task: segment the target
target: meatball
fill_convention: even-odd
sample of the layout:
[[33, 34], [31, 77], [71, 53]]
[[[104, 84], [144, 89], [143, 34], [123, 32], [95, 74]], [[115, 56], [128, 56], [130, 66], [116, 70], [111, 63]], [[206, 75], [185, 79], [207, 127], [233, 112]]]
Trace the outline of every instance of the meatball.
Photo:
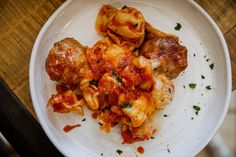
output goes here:
[[85, 54], [85, 48], [77, 41], [73, 38], [66, 38], [56, 43], [55, 43], [53, 48], [50, 51], [47, 57], [45, 65], [46, 66], [46, 70], [51, 80], [57, 81], [63, 84], [79, 84], [79, 83], [81, 79], [81, 74], [80, 74], [87, 62]]
[[146, 57], [159, 62], [158, 66], [155, 68], [155, 72], [159, 74], [164, 74], [168, 77], [172, 79], [172, 78], [176, 78], [187, 66], [187, 48], [179, 44], [178, 39], [173, 36], [167, 36], [165, 37], [155, 37], [146, 41], [142, 46], [141, 50], [141, 54]]

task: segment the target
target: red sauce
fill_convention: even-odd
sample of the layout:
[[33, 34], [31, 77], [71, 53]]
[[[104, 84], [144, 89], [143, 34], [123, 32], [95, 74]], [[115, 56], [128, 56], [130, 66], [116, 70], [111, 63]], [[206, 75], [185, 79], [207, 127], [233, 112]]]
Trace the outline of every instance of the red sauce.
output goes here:
[[142, 154], [144, 153], [144, 148], [141, 146], [140, 145], [137, 149], [138, 152]]
[[127, 130], [126, 130], [121, 133], [123, 140], [122, 144], [131, 144], [135, 142], [147, 140], [148, 138], [144, 136], [145, 137], [133, 137], [132, 132], [133, 131]]
[[77, 99], [79, 100], [83, 99], [83, 96], [81, 95], [76, 95]]
[[79, 124], [75, 124], [77, 125], [70, 125], [72, 126], [68, 125], [67, 125], [63, 128], [64, 132], [68, 132], [77, 127], [78, 127], [82, 126]]
[[67, 91], [69, 89], [64, 85], [58, 84], [57, 83], [56, 88], [57, 93], [62, 93]]
[[62, 103], [56, 103], [52, 105], [54, 113], [55, 112], [64, 113], [68, 113], [69, 111], [68, 112], [67, 107], [66, 109]]
[[98, 114], [99, 113], [95, 112], [93, 114], [92, 112], [92, 117], [93, 119], [97, 119]]

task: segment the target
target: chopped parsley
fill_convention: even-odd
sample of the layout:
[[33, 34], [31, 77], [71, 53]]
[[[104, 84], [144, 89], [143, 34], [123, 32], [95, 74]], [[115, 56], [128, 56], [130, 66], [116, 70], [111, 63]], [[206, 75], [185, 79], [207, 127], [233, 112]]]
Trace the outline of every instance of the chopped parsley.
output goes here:
[[209, 66], [211, 69], [212, 71], [214, 67], [214, 63], [210, 64]]
[[85, 117], [82, 121], [82, 122], [87, 120], [85, 119]]
[[205, 79], [205, 76], [203, 75], [200, 76], [202, 77], [200, 78]]
[[186, 86], [184, 84], [183, 87], [184, 88], [186, 89]]
[[179, 31], [181, 29], [182, 25], [180, 23], [176, 23], [175, 30]]
[[201, 108], [198, 106], [194, 105], [193, 108], [195, 111], [196, 115], [198, 115], [198, 111], [199, 112]]
[[131, 108], [132, 106], [130, 103], [126, 102], [122, 104], [121, 107], [122, 108]]
[[208, 59], [210, 58], [206, 59], [207, 63], [210, 59]]
[[99, 125], [104, 125], [102, 123], [98, 122]]
[[153, 135], [152, 137], [151, 135], [151, 139], [154, 139]]
[[166, 114], [162, 115], [165, 117], [168, 117], [168, 115]]
[[191, 117], [191, 121], [192, 120], [195, 118]]
[[204, 58], [206, 58], [206, 55], [204, 55]]
[[103, 153], [101, 153], [101, 156], [103, 156]]
[[98, 81], [94, 79], [95, 80], [91, 80], [90, 83], [89, 81], [90, 85], [93, 85], [97, 87], [98, 85]]
[[196, 88], [196, 83], [189, 83], [189, 87], [193, 89]]
[[128, 7], [125, 5], [121, 8], [124, 9]]
[[118, 150], [115, 151], [120, 155], [124, 152], [123, 151], [118, 149]]
[[112, 72], [112, 75], [116, 77], [116, 80], [120, 83], [122, 83], [122, 80], [116, 72], [114, 69]]
[[169, 93], [171, 93], [171, 89], [169, 87], [168, 89]]
[[197, 55], [194, 53], [193, 56], [194, 57]]
[[170, 149], [168, 147], [167, 149], [168, 153], [170, 153]]
[[209, 85], [205, 87], [207, 90], [211, 90], [212, 89], [210, 85]]

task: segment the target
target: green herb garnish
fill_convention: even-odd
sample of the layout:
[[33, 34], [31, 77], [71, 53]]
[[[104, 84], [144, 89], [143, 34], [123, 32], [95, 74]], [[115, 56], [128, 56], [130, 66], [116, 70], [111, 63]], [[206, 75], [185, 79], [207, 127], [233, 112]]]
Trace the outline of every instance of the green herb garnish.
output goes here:
[[210, 58], [206, 59], [207, 63], [210, 59], [208, 59]]
[[198, 106], [194, 105], [193, 108], [195, 111], [196, 115], [198, 115], [198, 111], [199, 112], [201, 108]]
[[103, 124], [99, 122], [98, 121], [99, 125], [103, 125]]
[[195, 118], [191, 117], [191, 121], [192, 120]]
[[196, 84], [194, 83], [190, 83], [189, 86], [190, 88], [194, 89], [196, 86]]
[[181, 28], [182, 27], [180, 23], [176, 23], [175, 30], [178, 30], [178, 32]]
[[205, 87], [207, 90], [211, 90], [212, 89], [210, 85], [209, 85]]
[[87, 120], [85, 119], [85, 117], [82, 121], [82, 122]]
[[200, 78], [205, 79], [205, 76], [203, 75], [200, 76], [202, 77]]
[[183, 87], [184, 88], [186, 89], [186, 86], [184, 84]]
[[209, 66], [211, 69], [212, 71], [214, 67], [214, 63], [210, 64]]
[[98, 85], [98, 81], [94, 79], [95, 80], [91, 80], [90, 83], [89, 81], [90, 85], [93, 85], [97, 87]]
[[116, 72], [114, 69], [112, 72], [112, 75], [116, 77], [116, 80], [120, 83], [122, 83], [122, 80]]
[[121, 8], [124, 9], [128, 7], [125, 5]]
[[152, 139], [154, 139], [153, 135], [151, 138]]
[[194, 57], [197, 55], [194, 53], [193, 56]]
[[168, 117], [168, 115], [166, 114], [162, 115], [165, 117]]
[[101, 153], [101, 156], [103, 156], [103, 153]]
[[130, 103], [126, 102], [122, 104], [121, 107], [122, 108], [131, 108], [132, 106]]
[[167, 151], [170, 153], [169, 147], [168, 149], [167, 147]]
[[120, 155], [124, 152], [123, 151], [118, 149], [118, 150], [115, 151]]

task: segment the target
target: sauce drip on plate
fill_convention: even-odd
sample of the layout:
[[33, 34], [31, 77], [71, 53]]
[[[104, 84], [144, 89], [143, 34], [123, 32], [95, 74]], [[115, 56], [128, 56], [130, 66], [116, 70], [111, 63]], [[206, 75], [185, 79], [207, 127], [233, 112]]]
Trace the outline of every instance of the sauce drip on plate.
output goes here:
[[80, 127], [81, 125], [82, 124], [77, 124], [75, 125], [66, 125], [63, 129], [64, 132], [68, 132], [77, 127]]
[[145, 153], [144, 152], [144, 148], [141, 146], [140, 145], [137, 149], [137, 151], [141, 154]]

